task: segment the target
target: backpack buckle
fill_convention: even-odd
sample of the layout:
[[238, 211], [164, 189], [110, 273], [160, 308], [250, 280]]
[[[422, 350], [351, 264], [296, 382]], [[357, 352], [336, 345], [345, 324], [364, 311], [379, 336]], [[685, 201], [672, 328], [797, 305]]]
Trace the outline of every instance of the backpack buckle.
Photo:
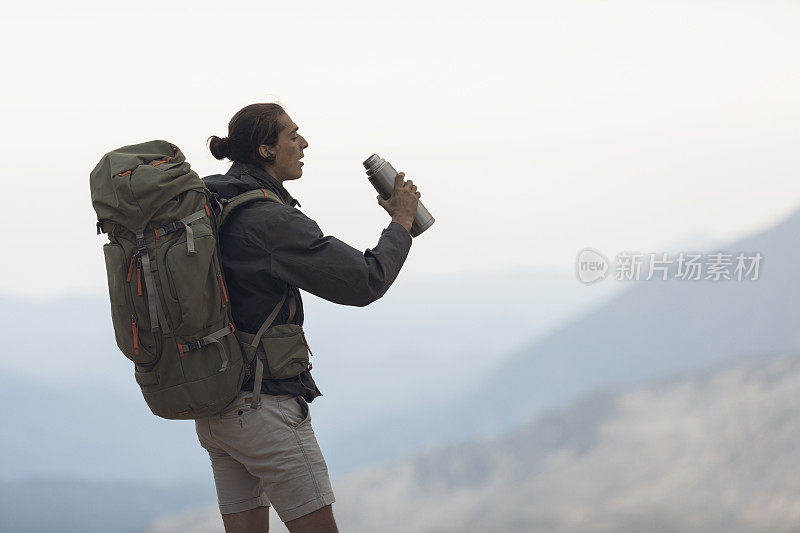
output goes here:
[[146, 246], [144, 236], [140, 236], [142, 237], [137, 237], [136, 240], [137, 249], [139, 252], [144, 251], [146, 251]]
[[182, 228], [182, 225], [174, 221], [164, 226], [163, 227], [165, 235], [173, 232], [177, 231]]
[[179, 221], [174, 221], [154, 230], [157, 241], [158, 238], [180, 230], [184, 227], [183, 223]]
[[199, 349], [203, 346], [203, 344], [201, 340], [195, 340], [187, 343], [187, 344], [189, 351]]

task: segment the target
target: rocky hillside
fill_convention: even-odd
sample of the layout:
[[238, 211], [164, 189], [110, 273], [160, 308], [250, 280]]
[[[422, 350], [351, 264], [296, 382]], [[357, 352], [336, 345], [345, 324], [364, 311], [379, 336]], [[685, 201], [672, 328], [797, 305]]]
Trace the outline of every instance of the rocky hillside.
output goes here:
[[[752, 361], [697, 377], [687, 377], [617, 395], [598, 395], [545, 417], [504, 438], [444, 449], [390, 467], [361, 473], [338, 484], [336, 513], [344, 532], [410, 532], [563, 531], [568, 532], [797, 531], [800, 526], [800, 451], [800, 358], [783, 357], [764, 361]], [[496, 409], [513, 409], [514, 405], [498, 403]]]

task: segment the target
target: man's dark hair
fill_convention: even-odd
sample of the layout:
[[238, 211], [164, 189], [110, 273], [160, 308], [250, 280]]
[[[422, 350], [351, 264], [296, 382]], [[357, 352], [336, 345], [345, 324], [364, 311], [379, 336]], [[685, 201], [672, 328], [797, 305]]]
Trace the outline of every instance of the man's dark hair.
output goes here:
[[278, 120], [285, 112], [281, 105], [274, 103], [257, 103], [246, 106], [235, 114], [230, 121], [228, 127], [228, 137], [221, 138], [215, 135], [208, 138], [208, 146], [213, 156], [217, 159], [227, 158], [235, 162], [248, 163], [260, 166], [264, 162], [274, 162], [274, 156], [267, 158], [262, 157], [257, 148], [263, 144], [272, 145], [276, 144], [280, 133], [284, 127]]

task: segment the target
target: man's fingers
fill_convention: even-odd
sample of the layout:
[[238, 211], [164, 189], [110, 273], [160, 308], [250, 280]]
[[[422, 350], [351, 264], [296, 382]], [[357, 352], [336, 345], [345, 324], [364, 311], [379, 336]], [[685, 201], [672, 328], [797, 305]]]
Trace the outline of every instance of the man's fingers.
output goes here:
[[397, 189], [403, 186], [404, 182], [404, 172], [400, 172], [395, 178], [394, 188]]
[[383, 206], [381, 207], [386, 207], [386, 201], [379, 195], [378, 194], [377, 198], [379, 205]]

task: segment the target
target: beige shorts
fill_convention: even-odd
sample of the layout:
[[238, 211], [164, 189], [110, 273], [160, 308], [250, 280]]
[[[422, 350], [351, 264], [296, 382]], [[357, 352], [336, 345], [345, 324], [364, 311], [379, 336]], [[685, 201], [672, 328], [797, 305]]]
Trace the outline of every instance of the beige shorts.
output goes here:
[[236, 513], [271, 504], [283, 522], [293, 520], [335, 502], [326, 464], [313, 431], [308, 403], [301, 397], [261, 394], [261, 406], [254, 411], [249, 404], [251, 392], [243, 390], [221, 414], [195, 421], [200, 444], [209, 452], [221, 514]]

